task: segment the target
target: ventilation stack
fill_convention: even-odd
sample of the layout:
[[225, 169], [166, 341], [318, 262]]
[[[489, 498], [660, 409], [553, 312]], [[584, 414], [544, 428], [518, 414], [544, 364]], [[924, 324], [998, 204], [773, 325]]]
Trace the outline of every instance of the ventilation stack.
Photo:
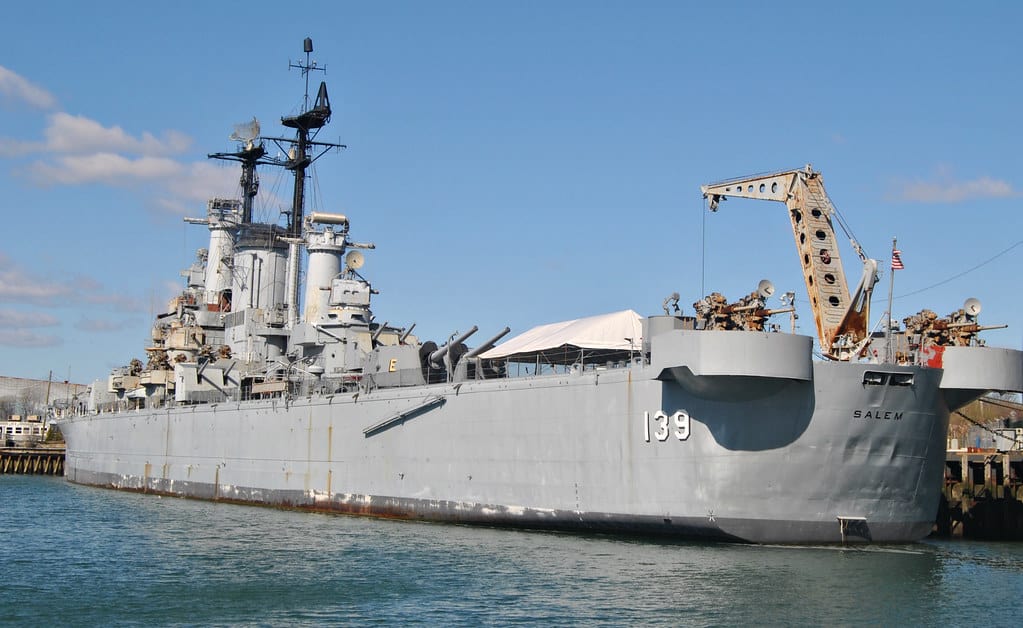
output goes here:
[[[304, 306], [304, 322], [312, 324], [320, 323], [327, 317], [332, 280], [340, 274], [342, 255], [345, 251], [348, 223], [345, 215], [315, 212], [308, 216], [305, 237], [308, 260]], [[328, 225], [320, 230], [314, 230], [313, 224]]]

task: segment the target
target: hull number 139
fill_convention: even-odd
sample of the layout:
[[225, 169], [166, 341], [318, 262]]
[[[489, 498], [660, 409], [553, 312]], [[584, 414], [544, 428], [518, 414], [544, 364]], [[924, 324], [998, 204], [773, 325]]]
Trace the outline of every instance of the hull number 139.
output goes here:
[[646, 442], [650, 442], [652, 437], [658, 441], [663, 442], [669, 439], [672, 434], [680, 441], [688, 440], [691, 431], [690, 427], [691, 421], [689, 414], [682, 409], [669, 416], [664, 410], [658, 410], [651, 416], [649, 411], [644, 411], [644, 436]]

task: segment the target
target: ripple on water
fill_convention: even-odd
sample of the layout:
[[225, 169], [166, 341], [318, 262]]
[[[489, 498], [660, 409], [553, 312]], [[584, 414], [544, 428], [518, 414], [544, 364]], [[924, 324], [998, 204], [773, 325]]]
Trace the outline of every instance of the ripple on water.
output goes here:
[[1016, 545], [965, 542], [846, 548], [681, 543], [393, 521], [304, 513], [114, 492], [75, 486], [56, 478], [0, 476], [0, 526], [8, 532], [0, 550], [6, 583], [0, 590], [0, 623], [111, 625], [137, 624], [238, 625], [405, 623], [459, 625], [526, 624], [661, 625], [909, 623], [934, 624], [970, 617], [970, 623], [1006, 624], [1006, 603], [1023, 598], [1023, 549]]

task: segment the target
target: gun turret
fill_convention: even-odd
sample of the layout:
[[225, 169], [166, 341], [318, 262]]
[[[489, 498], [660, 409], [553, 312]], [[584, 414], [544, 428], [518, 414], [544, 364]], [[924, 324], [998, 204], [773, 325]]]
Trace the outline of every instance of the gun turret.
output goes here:
[[436, 366], [440, 366], [443, 362], [444, 358], [448, 355], [453, 347], [458, 345], [463, 342], [478, 330], [478, 326], [474, 325], [471, 329], [460, 336], [449, 341], [439, 348], [431, 353], [429, 357], [429, 362]]
[[399, 343], [397, 344], [404, 345], [408, 337], [414, 329], [416, 325], [415, 321], [414, 323], [405, 330], [402, 333], [399, 338]]
[[[455, 363], [452, 377], [453, 381], [464, 381], [468, 379], [477, 379], [483, 377], [482, 359], [477, 356], [489, 350], [502, 338], [510, 332], [510, 328], [506, 326], [503, 330], [485, 342], [460, 357], [456, 355], [452, 354], [451, 361]], [[498, 373], [502, 367], [496, 367]]]
[[509, 327], [506, 326], [502, 331], [484, 343], [468, 352], [463, 357], [463, 359], [469, 359], [474, 358], [478, 355], [492, 348], [497, 342], [511, 331]]
[[379, 337], [387, 328], [389, 321], [385, 321], [382, 325], [379, 325], [377, 329], [371, 336], [371, 340], [375, 345], [377, 342]]

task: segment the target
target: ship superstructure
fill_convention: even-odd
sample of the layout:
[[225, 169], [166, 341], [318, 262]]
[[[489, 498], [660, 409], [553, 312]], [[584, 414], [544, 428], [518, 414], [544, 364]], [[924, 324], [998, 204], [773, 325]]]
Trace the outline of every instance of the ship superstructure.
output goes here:
[[[1023, 352], [980, 346], [977, 306], [946, 320], [919, 314], [895, 341], [868, 333], [869, 307], [878, 265], [855, 246], [865, 269], [852, 293], [847, 287], [831, 222], [834, 211], [819, 174], [809, 168], [703, 186], [713, 208], [728, 195], [783, 201], [789, 211], [825, 361], [813, 359], [813, 340], [767, 323], [772, 315], [794, 312], [790, 301], [769, 308], [775, 287], [765, 280], [735, 303], [715, 292], [694, 303], [695, 316], [682, 315], [677, 293], [664, 301], [664, 315], [644, 317], [630, 310], [542, 325], [502, 343], [507, 327], [470, 349], [476, 326], [438, 343], [419, 339], [406, 327], [378, 321], [372, 311], [373, 285], [361, 274], [370, 243], [355, 241], [345, 214], [304, 211], [306, 167], [337, 145], [314, 139], [332, 115], [325, 83], [300, 114], [281, 119], [294, 138], [262, 137], [255, 121], [236, 132], [239, 150], [210, 156], [241, 163], [242, 199], [211, 199], [205, 217], [188, 221], [209, 228], [209, 245], [184, 274], [186, 287], [155, 320], [147, 357], [113, 373], [88, 411], [61, 421], [67, 444], [67, 477], [74, 482], [164, 494], [360, 514], [541, 528], [616, 531], [763, 542], [906, 541], [929, 533], [940, 495], [948, 412], [989, 390], [1023, 390]], [[286, 225], [255, 222], [252, 209], [261, 165], [292, 170], [296, 185]], [[302, 71], [308, 82], [312, 44], [307, 38]], [[286, 159], [268, 158], [267, 141], [283, 149]], [[875, 342], [897, 347], [878, 358]]]

